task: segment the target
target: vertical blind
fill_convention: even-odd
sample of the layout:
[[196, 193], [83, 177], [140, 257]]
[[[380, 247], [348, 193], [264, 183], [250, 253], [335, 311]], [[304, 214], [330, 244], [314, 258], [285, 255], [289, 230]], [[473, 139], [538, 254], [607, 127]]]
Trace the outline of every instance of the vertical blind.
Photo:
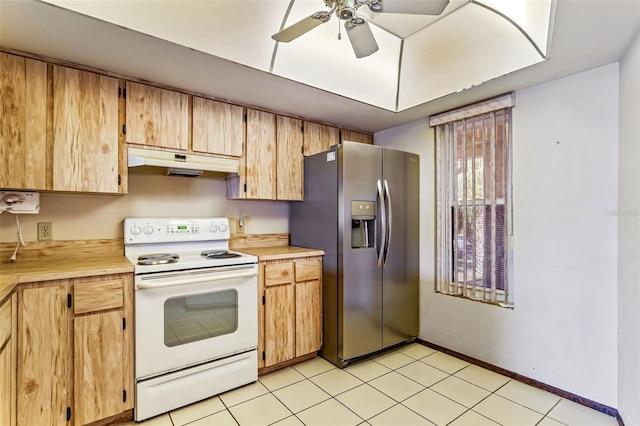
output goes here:
[[511, 194], [510, 177], [510, 129], [513, 94], [508, 95], [431, 117], [430, 124], [436, 126], [437, 241], [436, 253], [437, 257], [436, 291], [491, 303], [510, 304], [508, 281]]

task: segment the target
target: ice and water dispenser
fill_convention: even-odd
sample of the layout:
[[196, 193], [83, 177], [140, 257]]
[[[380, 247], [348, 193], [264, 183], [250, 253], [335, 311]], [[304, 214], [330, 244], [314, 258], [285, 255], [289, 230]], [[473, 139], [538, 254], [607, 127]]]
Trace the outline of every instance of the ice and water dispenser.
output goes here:
[[353, 200], [351, 203], [351, 248], [370, 248], [375, 246], [375, 201], [361, 201]]

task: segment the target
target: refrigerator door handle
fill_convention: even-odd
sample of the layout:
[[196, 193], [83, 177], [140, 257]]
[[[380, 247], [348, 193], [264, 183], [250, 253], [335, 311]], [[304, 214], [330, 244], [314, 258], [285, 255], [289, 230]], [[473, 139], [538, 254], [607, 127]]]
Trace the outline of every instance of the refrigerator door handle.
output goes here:
[[384, 267], [386, 267], [388, 262], [390, 245], [391, 240], [392, 236], [392, 226], [393, 222], [392, 217], [392, 207], [391, 196], [388, 183], [386, 179], [384, 181], [384, 185], [386, 201], [386, 206], [388, 210], [387, 223], [387, 232], [385, 252], [384, 261]]
[[379, 245], [379, 250], [378, 255], [377, 266], [381, 268], [385, 252], [386, 242], [387, 227], [386, 214], [386, 202], [384, 193], [382, 183], [378, 178], [377, 185], [378, 196], [380, 200], [381, 224], [382, 224], [381, 237], [381, 241]]

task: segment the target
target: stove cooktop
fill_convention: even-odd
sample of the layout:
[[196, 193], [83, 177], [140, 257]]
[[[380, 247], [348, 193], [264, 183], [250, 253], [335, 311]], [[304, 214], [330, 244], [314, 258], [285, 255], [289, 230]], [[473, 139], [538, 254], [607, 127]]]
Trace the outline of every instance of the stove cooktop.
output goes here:
[[170, 218], [126, 218], [124, 224], [125, 255], [134, 266], [135, 274], [174, 271], [257, 263], [257, 257], [243, 253], [230, 250], [228, 242], [230, 236], [228, 218], [200, 218], [196, 219]]

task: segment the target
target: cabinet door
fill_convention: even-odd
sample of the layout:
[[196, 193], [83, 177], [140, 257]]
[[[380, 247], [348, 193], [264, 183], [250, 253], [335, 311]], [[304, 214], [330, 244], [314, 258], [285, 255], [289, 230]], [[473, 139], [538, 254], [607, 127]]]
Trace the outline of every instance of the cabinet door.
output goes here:
[[332, 146], [340, 143], [340, 133], [338, 128], [311, 122], [304, 122], [304, 155], [307, 156], [328, 150]]
[[280, 363], [295, 358], [295, 329], [294, 274], [294, 265], [292, 261], [276, 261], [266, 263], [263, 270], [264, 288], [264, 333], [265, 367]]
[[322, 287], [321, 282], [322, 268], [320, 259], [304, 259], [295, 261], [295, 275], [296, 281], [295, 288], [296, 357], [317, 351], [322, 347]]
[[69, 345], [69, 318], [67, 304], [67, 284], [19, 290], [18, 296], [18, 358], [17, 425], [63, 425], [67, 423], [67, 409], [70, 405], [70, 396], [68, 392], [71, 385], [68, 375], [70, 370], [68, 349]]
[[265, 366], [270, 366], [295, 358], [295, 315], [294, 290], [293, 285], [285, 285], [265, 287], [265, 306], [264, 310], [265, 322]]
[[126, 409], [123, 400], [123, 362], [125, 348], [124, 343], [123, 315], [121, 310], [113, 311], [82, 316], [74, 318], [74, 389], [75, 425], [82, 425], [122, 413]]
[[343, 129], [342, 131], [341, 129], [342, 141], [360, 142], [358, 143], [373, 144], [373, 136], [370, 134], [361, 133]]
[[276, 173], [277, 185], [277, 200], [303, 200], [303, 144], [302, 121], [288, 117], [282, 116], [277, 116], [277, 169]]
[[0, 52], [0, 188], [40, 190], [46, 189], [46, 141], [47, 67], [46, 63]]
[[119, 178], [118, 79], [92, 73], [58, 66], [53, 67], [53, 189], [61, 191], [116, 193], [120, 191]]
[[193, 123], [192, 148], [194, 152], [217, 154], [238, 157], [242, 157], [244, 138], [244, 109], [238, 106], [202, 98], [194, 97], [192, 117]]
[[126, 142], [151, 146], [182, 150], [187, 151], [189, 142], [189, 118], [188, 95], [181, 93], [127, 81], [126, 118]]
[[12, 300], [8, 300], [0, 306], [0, 425], [13, 425], [12, 420], [12, 398], [15, 393], [13, 389], [15, 385], [12, 381], [13, 360], [14, 356], [12, 352], [12, 314]]
[[246, 159], [245, 171], [246, 193], [246, 198], [253, 199], [263, 199], [272, 200], [276, 199], [276, 115], [266, 112], [247, 109], [247, 134], [245, 155]]

